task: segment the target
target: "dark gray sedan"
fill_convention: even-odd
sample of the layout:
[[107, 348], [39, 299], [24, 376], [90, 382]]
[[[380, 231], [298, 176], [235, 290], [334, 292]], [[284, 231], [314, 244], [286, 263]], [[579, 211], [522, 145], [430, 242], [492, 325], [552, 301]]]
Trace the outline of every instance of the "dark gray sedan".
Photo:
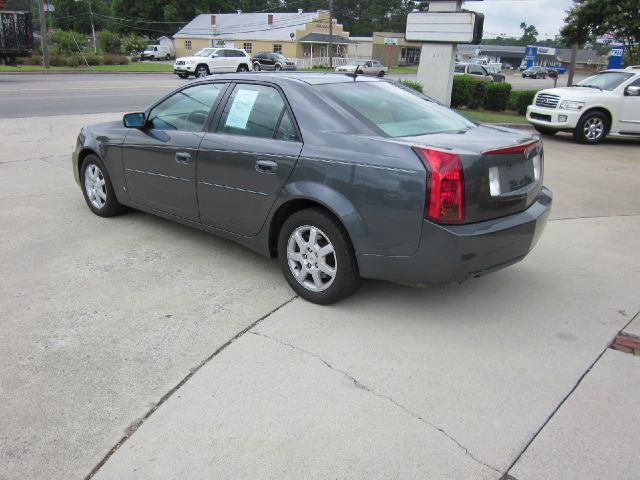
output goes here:
[[546, 223], [552, 200], [551, 192], [543, 187], [543, 147], [538, 138], [527, 132], [477, 125], [422, 95], [386, 80], [337, 74], [230, 74], [180, 87], [141, 113], [126, 114], [123, 121], [94, 125], [82, 128], [73, 157], [73, 170], [90, 210], [104, 218], [120, 213], [128, 206], [171, 219], [233, 240], [269, 257], [277, 257], [286, 280], [301, 297], [322, 304], [338, 301], [356, 291], [362, 277], [414, 283], [460, 282], [520, 261], [536, 243]]

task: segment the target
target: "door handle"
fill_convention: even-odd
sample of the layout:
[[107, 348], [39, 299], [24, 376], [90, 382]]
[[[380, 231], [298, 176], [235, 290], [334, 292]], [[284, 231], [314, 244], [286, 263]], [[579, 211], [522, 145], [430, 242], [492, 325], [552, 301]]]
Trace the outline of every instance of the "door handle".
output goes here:
[[185, 164], [189, 164], [191, 161], [191, 154], [190, 154], [186, 152], [179, 152], [175, 154], [175, 159], [177, 163]]
[[258, 160], [255, 165], [256, 170], [259, 172], [272, 174], [277, 172], [278, 168], [278, 163], [274, 161], [268, 160]]

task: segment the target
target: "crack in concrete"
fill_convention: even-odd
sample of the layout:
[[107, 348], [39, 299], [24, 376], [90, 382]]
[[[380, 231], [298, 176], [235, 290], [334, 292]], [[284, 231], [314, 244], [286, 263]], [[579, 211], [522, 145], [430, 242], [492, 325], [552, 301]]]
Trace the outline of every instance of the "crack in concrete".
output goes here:
[[174, 394], [178, 390], [189, 380], [203, 367], [229, 346], [264, 320], [299, 297], [296, 295], [276, 307], [241, 330], [219, 347], [210, 355], [194, 367], [190, 369], [188, 374], [180, 380], [177, 384], [161, 397], [159, 401], [153, 404], [149, 410], [141, 417], [130, 424], [126, 429], [124, 434], [120, 439], [107, 453], [89, 473], [84, 480], [89, 480], [94, 477], [97, 473], [119, 448], [142, 426], [144, 422]]
[[595, 366], [609, 348], [613, 340], [619, 335], [640, 315], [640, 310], [633, 315], [633, 316], [614, 336], [612, 340], [608, 342], [605, 348], [599, 353], [595, 359], [582, 374], [570, 390], [562, 399], [545, 420], [540, 427], [534, 434], [504, 473], [504, 476], [499, 480], [508, 480], [514, 478], [509, 474], [510, 472], [543, 430], [578, 387], [587, 375]]
[[615, 215], [600, 215], [588, 216], [570, 217], [558, 218], [549, 220], [549, 222], [553, 222], [569, 220], [592, 219], [608, 218], [629, 217], [636, 217], [640, 216], [640, 214], [617, 214]]
[[386, 400], [421, 422], [426, 425], [436, 430], [445, 436], [459, 448], [465, 452], [465, 454], [478, 463], [502, 475], [501, 471], [481, 460], [473, 454], [462, 444], [442, 428], [428, 421], [418, 414], [412, 411], [389, 396], [375, 391], [344, 370], [335, 367], [318, 355], [302, 348], [286, 342], [274, 337], [255, 331], [251, 331], [247, 333], [265, 338], [278, 343], [289, 348], [296, 350], [316, 359], [328, 368], [339, 373], [350, 380], [356, 387], [365, 391], [379, 398]]

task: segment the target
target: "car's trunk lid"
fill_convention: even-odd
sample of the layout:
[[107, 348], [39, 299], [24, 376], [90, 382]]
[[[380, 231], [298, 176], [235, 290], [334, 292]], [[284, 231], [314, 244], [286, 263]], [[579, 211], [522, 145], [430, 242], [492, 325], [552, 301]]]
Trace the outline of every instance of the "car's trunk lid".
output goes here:
[[480, 126], [459, 131], [408, 137], [396, 139], [413, 146], [438, 149], [457, 155], [462, 166], [464, 185], [464, 223], [473, 223], [509, 215], [523, 211], [535, 201], [541, 187], [543, 154], [542, 145], [537, 137], [527, 132], [499, 127]]

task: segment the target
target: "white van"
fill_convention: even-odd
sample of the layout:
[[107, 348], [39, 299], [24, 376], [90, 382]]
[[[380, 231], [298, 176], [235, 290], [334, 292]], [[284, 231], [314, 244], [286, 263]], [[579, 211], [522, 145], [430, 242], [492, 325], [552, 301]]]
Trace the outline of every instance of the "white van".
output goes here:
[[141, 53], [141, 60], [149, 59], [150, 60], [170, 60], [173, 58], [173, 54], [171, 50], [168, 46], [164, 45], [149, 45], [146, 50]]

